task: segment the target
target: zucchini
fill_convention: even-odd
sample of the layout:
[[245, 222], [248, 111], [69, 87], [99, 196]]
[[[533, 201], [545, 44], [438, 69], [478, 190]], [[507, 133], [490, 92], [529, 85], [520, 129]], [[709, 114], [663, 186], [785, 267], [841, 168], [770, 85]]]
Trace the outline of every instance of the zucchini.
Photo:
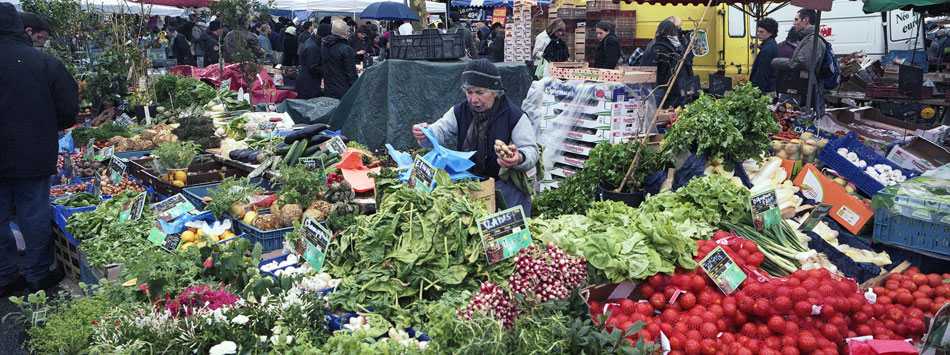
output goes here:
[[286, 153], [282, 162], [285, 165], [290, 165], [290, 162], [294, 152], [295, 152], [298, 145], [300, 145], [301, 141], [294, 141], [290, 146], [290, 147], [287, 153]]
[[292, 157], [289, 163], [289, 166], [294, 166], [302, 155], [303, 151], [306, 149], [307, 145], [307, 141], [305, 140], [300, 140], [299, 143], [291, 155]]

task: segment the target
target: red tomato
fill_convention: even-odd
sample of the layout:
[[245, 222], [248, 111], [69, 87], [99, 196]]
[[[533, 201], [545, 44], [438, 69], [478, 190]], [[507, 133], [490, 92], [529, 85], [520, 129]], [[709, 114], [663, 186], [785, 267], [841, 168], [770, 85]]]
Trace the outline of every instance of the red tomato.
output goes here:
[[767, 316], [772, 313], [772, 309], [770, 304], [768, 300], [764, 298], [759, 298], [761, 299], [756, 300], [753, 306], [753, 313], [758, 316], [763, 317]]
[[809, 353], [815, 351], [818, 347], [817, 339], [810, 333], [804, 332], [799, 335], [798, 342], [798, 348], [803, 352]]
[[665, 280], [664, 279], [664, 275], [662, 274], [657, 274], [648, 278], [648, 281], [652, 286], [657, 287], [663, 285]]
[[782, 355], [798, 355], [800, 354], [798, 349], [794, 346], [784, 346], [781, 350]]
[[745, 324], [748, 320], [746, 313], [740, 312], [736, 312], [736, 313], [733, 317], [733, 324]]
[[790, 346], [796, 348], [797, 350], [797, 344], [798, 340], [797, 336], [794, 336], [790, 334], [786, 334], [781, 337], [782, 342], [782, 345], [786, 347]]
[[769, 330], [773, 333], [778, 334], [784, 332], [786, 328], [786, 323], [783, 317], [779, 315], [773, 315], [768, 318], [767, 322], [767, 326]]
[[712, 339], [704, 339], [700, 342], [701, 350], [702, 354], [707, 355], [712, 355], [716, 354], [717, 349], [716, 348], [716, 341]]
[[921, 297], [914, 300], [914, 307], [921, 310], [930, 310], [932, 307], [932, 303], [933, 303], [930, 299], [925, 297]]
[[879, 296], [883, 295], [886, 289], [884, 287], [880, 286], [874, 286], [872, 289], [875, 294]]
[[664, 294], [660, 293], [654, 293], [653, 295], [649, 297], [649, 304], [656, 309], [661, 309], [665, 306], [667, 302], [667, 298], [665, 298]]
[[935, 273], [932, 273], [927, 275], [928, 281], [928, 285], [933, 288], [934, 288], [940, 285], [942, 281], [942, 279], [940, 275]]
[[724, 312], [724, 310], [722, 306], [718, 304], [714, 304], [710, 306], [709, 305], [708, 311], [718, 318], [723, 316]]
[[796, 315], [803, 318], [811, 315], [812, 311], [812, 305], [806, 301], [797, 301], [794, 306], [794, 310]]
[[690, 281], [691, 285], [690, 291], [691, 290], [696, 293], [701, 292], [705, 288], [706, 284], [705, 280], [702, 275], [698, 274], [693, 274]]
[[655, 292], [655, 289], [651, 284], [647, 283], [641, 283], [637, 288], [639, 293], [644, 297], [647, 298], [651, 297]]
[[662, 312], [660, 317], [663, 322], [669, 323], [673, 323], [679, 320], [680, 316], [679, 312], [673, 309], [668, 308], [663, 311]]
[[686, 341], [685, 336], [682, 334], [677, 333], [671, 336], [669, 336], [670, 348], [676, 350], [682, 350], [684, 349], [684, 345]]
[[896, 290], [901, 287], [900, 286], [900, 281], [894, 280], [893, 279], [885, 282], [885, 289], [888, 290]]
[[778, 349], [782, 347], [781, 341], [779, 337], [774, 336], [770, 336], [765, 339], [765, 343], [768, 348], [774, 349]]
[[677, 302], [684, 310], [688, 310], [692, 308], [696, 305], [696, 298], [694, 294], [689, 292], [681, 294], [677, 300]]
[[801, 286], [797, 287], [792, 288], [790, 295], [793, 301], [801, 301], [805, 300], [808, 296], [808, 291], [805, 287]]
[[851, 315], [851, 319], [857, 324], [866, 324], [869, 319], [868, 315], [861, 311], [857, 311], [859, 312], [856, 312]]
[[887, 305], [894, 303], [891, 297], [884, 295], [886, 296], [879, 296], [877, 299], [877, 303]]
[[712, 323], [703, 323], [700, 328], [700, 332], [702, 336], [708, 339], [715, 339], [718, 333], [719, 333], [719, 329], [717, 329], [717, 326]]
[[914, 298], [912, 294], [908, 292], [899, 292], [896, 299], [895, 300], [900, 304], [906, 306], [910, 306], [914, 303]]
[[736, 352], [736, 355], [751, 355], [755, 354], [753, 351], [748, 348], [744, 347], [740, 347]]
[[911, 280], [918, 286], [928, 284], [929, 280], [927, 275], [919, 273], [912, 275]]
[[906, 289], [911, 292], [916, 290], [917, 288], [917, 284], [911, 280], [905, 279], [900, 283], [900, 287]]
[[636, 310], [636, 304], [637, 303], [632, 300], [628, 299], [623, 299], [619, 302], [621, 310], [624, 314], [625, 314], [629, 315], [634, 313]]
[[772, 335], [772, 333], [769, 328], [766, 324], [759, 324], [756, 330], [759, 339], [764, 339]]
[[697, 316], [690, 316], [686, 318], [686, 323], [690, 330], [691, 329], [700, 329], [700, 328], [703, 323], [703, 321], [701, 317]]
[[798, 332], [799, 331], [799, 327], [797, 322], [791, 321], [787, 321], [785, 324], [784, 334], [794, 334]]

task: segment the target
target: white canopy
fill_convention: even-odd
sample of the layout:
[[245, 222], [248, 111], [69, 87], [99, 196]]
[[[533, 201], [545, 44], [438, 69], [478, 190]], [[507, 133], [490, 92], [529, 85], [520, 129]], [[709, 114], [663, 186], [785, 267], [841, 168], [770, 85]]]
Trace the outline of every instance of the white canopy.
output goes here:
[[[274, 4], [276, 9], [283, 10], [305, 10], [313, 12], [332, 13], [347, 13], [358, 14], [363, 11], [366, 7], [373, 3], [386, 1], [404, 3], [404, 0], [276, 0]], [[446, 13], [446, 8], [445, 3], [440, 3], [432, 1], [427, 1], [426, 6], [427, 12], [432, 14], [439, 13]]]
[[184, 9], [169, 6], [144, 4], [129, 2], [122, 0], [89, 0], [88, 6], [94, 7], [108, 13], [116, 13], [135, 14], [157, 16], [185, 17], [185, 13]]

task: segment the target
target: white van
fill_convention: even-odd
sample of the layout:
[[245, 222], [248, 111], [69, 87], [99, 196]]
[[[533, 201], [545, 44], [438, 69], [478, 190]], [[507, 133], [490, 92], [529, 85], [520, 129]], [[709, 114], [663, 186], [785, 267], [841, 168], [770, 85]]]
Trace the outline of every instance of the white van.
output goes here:
[[[879, 59], [889, 52], [895, 50], [925, 50], [924, 36], [919, 29], [920, 16], [912, 11], [895, 10], [884, 13], [864, 13], [862, 9], [863, 1], [834, 0], [831, 12], [821, 12], [819, 32], [831, 45], [836, 55], [844, 55], [863, 50], [872, 59]], [[796, 13], [800, 8], [789, 5], [768, 15], [779, 23], [778, 43], [784, 41], [788, 31], [792, 26]]]

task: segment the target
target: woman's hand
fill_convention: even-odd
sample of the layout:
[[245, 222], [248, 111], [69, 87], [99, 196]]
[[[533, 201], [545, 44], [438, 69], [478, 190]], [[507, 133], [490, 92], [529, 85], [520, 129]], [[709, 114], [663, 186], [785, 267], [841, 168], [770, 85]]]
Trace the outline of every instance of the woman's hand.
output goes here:
[[418, 141], [416, 142], [422, 143], [428, 141], [428, 139], [424, 133], [423, 134], [422, 128], [427, 128], [428, 124], [424, 122], [414, 125], [412, 128], [412, 132], [414, 139]]
[[512, 144], [508, 146], [509, 150], [513, 153], [511, 156], [506, 158], [502, 157], [498, 157], [497, 162], [501, 168], [510, 168], [519, 164], [523, 162], [524, 157], [522, 153], [519, 152], [516, 146]]

